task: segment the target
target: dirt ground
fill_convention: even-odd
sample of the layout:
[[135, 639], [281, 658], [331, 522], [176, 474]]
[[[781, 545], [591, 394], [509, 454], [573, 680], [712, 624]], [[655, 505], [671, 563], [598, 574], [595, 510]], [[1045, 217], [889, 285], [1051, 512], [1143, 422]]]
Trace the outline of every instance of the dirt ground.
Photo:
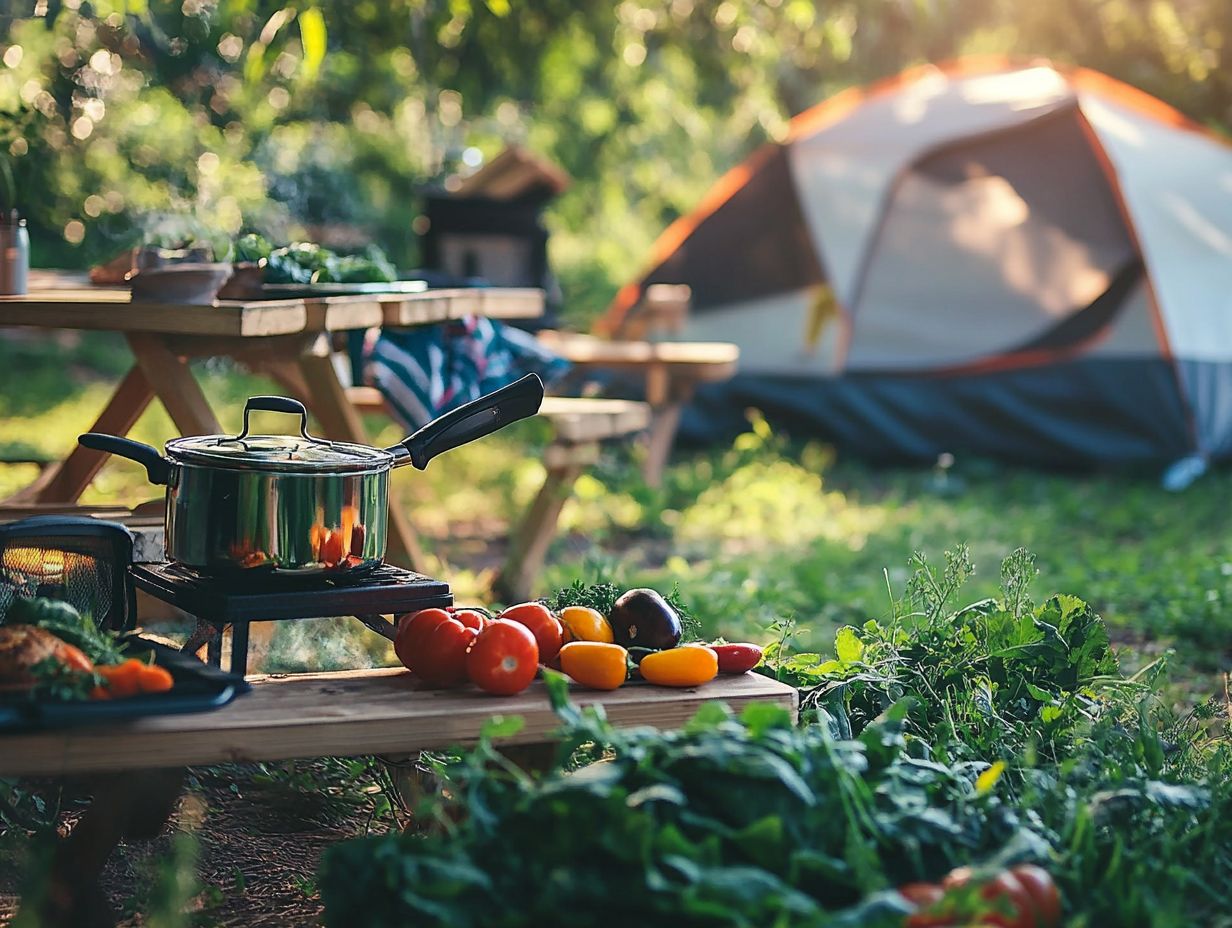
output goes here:
[[[124, 927], [148, 924], [140, 913], [148, 910], [152, 898], [166, 889], [170, 861], [177, 859], [176, 835], [187, 832], [195, 836], [197, 886], [189, 904], [190, 924], [204, 928], [293, 928], [320, 925], [322, 909], [313, 881], [323, 850], [342, 840], [365, 833], [368, 814], [340, 796], [279, 782], [263, 783], [260, 770], [244, 767], [219, 767], [192, 771], [175, 816], [155, 841], [122, 845], [107, 863], [101, 882]], [[0, 925], [10, 924], [17, 912], [21, 866], [6, 859], [0, 869]], [[62, 829], [70, 829], [80, 813], [75, 810], [62, 815]]]

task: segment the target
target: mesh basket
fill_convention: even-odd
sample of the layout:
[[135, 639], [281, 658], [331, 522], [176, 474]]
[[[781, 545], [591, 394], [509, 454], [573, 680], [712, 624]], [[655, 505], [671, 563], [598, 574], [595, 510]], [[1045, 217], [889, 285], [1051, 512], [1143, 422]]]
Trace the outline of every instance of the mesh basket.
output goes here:
[[92, 617], [99, 628], [119, 631], [131, 628], [135, 620], [135, 595], [128, 570], [132, 560], [133, 538], [124, 525], [85, 517], [57, 516], [39, 516], [0, 526], [0, 616], [5, 614], [14, 599], [41, 596], [63, 600], [71, 604], [84, 616]]

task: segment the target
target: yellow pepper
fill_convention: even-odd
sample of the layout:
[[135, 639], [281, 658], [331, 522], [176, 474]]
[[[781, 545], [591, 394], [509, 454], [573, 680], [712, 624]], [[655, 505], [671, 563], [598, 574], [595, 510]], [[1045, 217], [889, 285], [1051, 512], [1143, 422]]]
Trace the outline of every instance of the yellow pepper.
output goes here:
[[684, 645], [671, 649], [652, 653], [645, 656], [639, 664], [640, 673], [645, 680], [656, 685], [676, 687], [695, 687], [714, 679], [718, 672], [718, 658], [714, 649], [701, 645]]
[[617, 644], [592, 641], [574, 641], [564, 645], [559, 652], [561, 668], [572, 680], [588, 688], [602, 690], [614, 690], [623, 684], [627, 675], [627, 651]]
[[566, 641], [587, 641], [613, 643], [614, 637], [612, 629], [606, 618], [599, 612], [591, 608], [580, 606], [564, 607], [560, 614], [560, 620], [566, 629]]

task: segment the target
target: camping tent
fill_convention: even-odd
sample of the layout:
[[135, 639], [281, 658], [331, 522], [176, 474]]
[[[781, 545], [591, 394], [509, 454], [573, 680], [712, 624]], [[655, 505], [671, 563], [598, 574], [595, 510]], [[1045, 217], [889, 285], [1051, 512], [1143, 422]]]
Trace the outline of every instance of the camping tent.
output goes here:
[[878, 458], [934, 459], [940, 451], [966, 451], [1037, 463], [1135, 462], [1232, 456], [1232, 148], [1153, 97], [1094, 71], [1037, 64], [966, 60], [918, 69], [871, 87], [847, 91], [793, 118], [786, 141], [764, 146], [718, 181], [697, 210], [671, 225], [656, 244], [648, 274], [623, 289], [599, 327], [613, 329], [651, 283], [688, 283], [695, 301], [681, 339], [736, 341], [742, 351], [736, 379], [703, 395], [689, 423], [692, 433], [714, 437], [739, 427], [746, 407], [760, 407], [772, 420]]

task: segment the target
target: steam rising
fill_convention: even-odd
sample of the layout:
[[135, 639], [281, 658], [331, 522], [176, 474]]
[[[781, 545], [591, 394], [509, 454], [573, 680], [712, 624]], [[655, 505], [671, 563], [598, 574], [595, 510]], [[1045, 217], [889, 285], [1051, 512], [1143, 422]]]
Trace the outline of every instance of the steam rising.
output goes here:
[[253, 623], [250, 636], [249, 672], [288, 673], [370, 668], [388, 666], [395, 662], [390, 642], [350, 617]]

